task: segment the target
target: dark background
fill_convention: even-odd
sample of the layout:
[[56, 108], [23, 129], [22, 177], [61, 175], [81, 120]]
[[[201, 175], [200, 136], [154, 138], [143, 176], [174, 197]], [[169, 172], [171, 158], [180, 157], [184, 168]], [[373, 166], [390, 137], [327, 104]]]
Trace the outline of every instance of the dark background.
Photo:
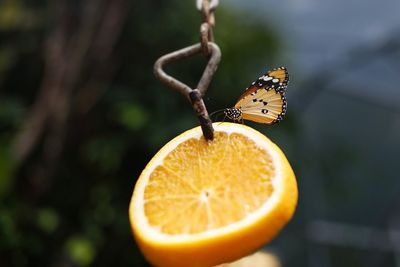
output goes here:
[[[159, 56], [191, 44], [198, 42], [201, 19], [193, 1], [165, 0], [134, 1], [122, 0], [49, 1], [7, 0], [0, 3], [0, 266], [147, 266], [136, 246], [130, 232], [127, 211], [134, 184], [141, 171], [158, 149], [175, 136], [198, 124], [190, 106], [182, 96], [166, 87], [154, 78], [151, 66]], [[287, 92], [288, 112], [282, 123], [270, 126], [247, 123], [270, 137], [285, 152], [297, 175], [299, 187], [299, 204], [294, 218], [278, 237], [264, 249], [278, 256], [284, 266], [400, 266], [400, 184], [399, 180], [400, 124], [399, 62], [400, 58], [399, 19], [392, 19], [398, 15], [399, 5], [394, 1], [329, 1], [324, 4], [304, 1], [247, 1], [222, 1], [216, 12], [215, 38], [222, 51], [222, 61], [205, 99], [210, 111], [232, 106], [247, 86], [268, 69], [285, 65], [292, 76]], [[194, 87], [202, 73], [206, 60], [199, 56], [167, 68], [168, 72]]]

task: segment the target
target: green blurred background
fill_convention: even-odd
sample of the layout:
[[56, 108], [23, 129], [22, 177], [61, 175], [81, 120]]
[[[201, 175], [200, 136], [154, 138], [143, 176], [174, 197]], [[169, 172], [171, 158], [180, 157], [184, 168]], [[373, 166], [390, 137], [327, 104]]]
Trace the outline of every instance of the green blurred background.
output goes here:
[[[201, 19], [193, 1], [63, 0], [47, 1], [3, 0], [0, 4], [0, 266], [148, 266], [136, 246], [130, 232], [127, 211], [134, 184], [141, 171], [158, 149], [175, 136], [198, 124], [190, 106], [182, 96], [166, 87], [154, 78], [152, 68], [156, 59], [164, 54], [198, 42]], [[400, 188], [399, 175], [400, 129], [398, 76], [400, 53], [399, 34], [389, 34], [366, 40], [348, 50], [340, 60], [333, 58], [313, 67], [302, 67], [330, 53], [329, 46], [320, 38], [307, 38], [308, 42], [320, 48], [321, 53], [305, 59], [298, 56], [294, 25], [285, 25], [293, 30], [285, 33], [283, 19], [276, 10], [222, 1], [216, 12], [215, 38], [222, 51], [222, 61], [205, 98], [209, 111], [232, 106], [247, 86], [268, 69], [285, 65], [291, 74], [291, 82], [288, 88], [288, 113], [282, 123], [272, 126], [246, 123], [267, 135], [283, 149], [297, 174], [300, 198], [294, 219], [274, 241], [264, 248], [278, 256], [284, 266], [400, 266]], [[166, 68], [168, 72], [194, 87], [197, 83], [206, 62], [202, 55]], [[371, 71], [361, 69], [376, 60], [382, 64]], [[317, 26], [321, 18], [316, 16], [313, 21]]]

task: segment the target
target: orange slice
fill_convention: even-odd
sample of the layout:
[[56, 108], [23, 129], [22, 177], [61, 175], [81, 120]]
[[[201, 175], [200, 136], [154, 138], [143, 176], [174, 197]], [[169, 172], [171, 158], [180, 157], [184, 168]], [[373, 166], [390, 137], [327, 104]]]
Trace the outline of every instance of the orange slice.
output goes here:
[[272, 239], [292, 217], [297, 203], [297, 186], [295, 176], [285, 156], [280, 149], [265, 136], [257, 131], [244, 125], [232, 123], [214, 123], [214, 140], [206, 142], [199, 126], [176, 137], [162, 148], [147, 165], [137, 181], [130, 204], [129, 215], [134, 236], [145, 257], [155, 266], [175, 267], [184, 266], [211, 266], [235, 260], [252, 252]]

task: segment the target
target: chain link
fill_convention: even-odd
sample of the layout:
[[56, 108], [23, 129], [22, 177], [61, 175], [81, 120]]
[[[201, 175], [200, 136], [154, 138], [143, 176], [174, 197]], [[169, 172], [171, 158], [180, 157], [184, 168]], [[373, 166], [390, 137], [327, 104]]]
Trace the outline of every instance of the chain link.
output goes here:
[[[219, 3], [219, 0], [196, 0], [197, 9], [201, 12], [203, 22], [200, 27], [200, 43], [186, 47], [176, 51], [167, 54], [159, 58], [154, 65], [154, 73], [157, 78], [165, 84], [181, 93], [191, 102], [193, 109], [196, 113], [202, 129], [204, 137], [208, 140], [213, 140], [213, 129], [212, 122], [209, 117], [206, 107], [202, 98], [205, 94], [216, 71], [221, 58], [221, 53], [219, 47], [214, 43], [213, 28], [215, 25], [215, 19], [214, 12]], [[201, 78], [197, 85], [197, 88], [193, 89], [187, 85], [164, 72], [163, 66], [181, 59], [185, 59], [193, 56], [199, 53], [203, 53], [209, 60]]]
[[196, 4], [198, 9], [201, 13], [203, 22], [200, 27], [200, 40], [202, 47], [203, 53], [207, 56], [208, 56], [210, 52], [208, 49], [207, 43], [210, 42], [214, 42], [213, 28], [215, 25], [215, 19], [214, 12], [219, 3], [218, 0], [197, 0]]

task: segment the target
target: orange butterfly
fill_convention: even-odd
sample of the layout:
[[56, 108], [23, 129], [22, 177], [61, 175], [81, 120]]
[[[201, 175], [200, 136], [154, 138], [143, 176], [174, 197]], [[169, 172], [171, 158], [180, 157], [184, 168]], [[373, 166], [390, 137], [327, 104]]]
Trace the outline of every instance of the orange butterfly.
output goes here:
[[289, 76], [286, 68], [282, 67], [269, 71], [252, 83], [240, 97], [234, 107], [224, 109], [225, 116], [234, 121], [250, 120], [261, 123], [270, 124], [276, 123], [282, 120], [286, 112], [287, 106], [285, 95], [285, 91], [289, 81]]

